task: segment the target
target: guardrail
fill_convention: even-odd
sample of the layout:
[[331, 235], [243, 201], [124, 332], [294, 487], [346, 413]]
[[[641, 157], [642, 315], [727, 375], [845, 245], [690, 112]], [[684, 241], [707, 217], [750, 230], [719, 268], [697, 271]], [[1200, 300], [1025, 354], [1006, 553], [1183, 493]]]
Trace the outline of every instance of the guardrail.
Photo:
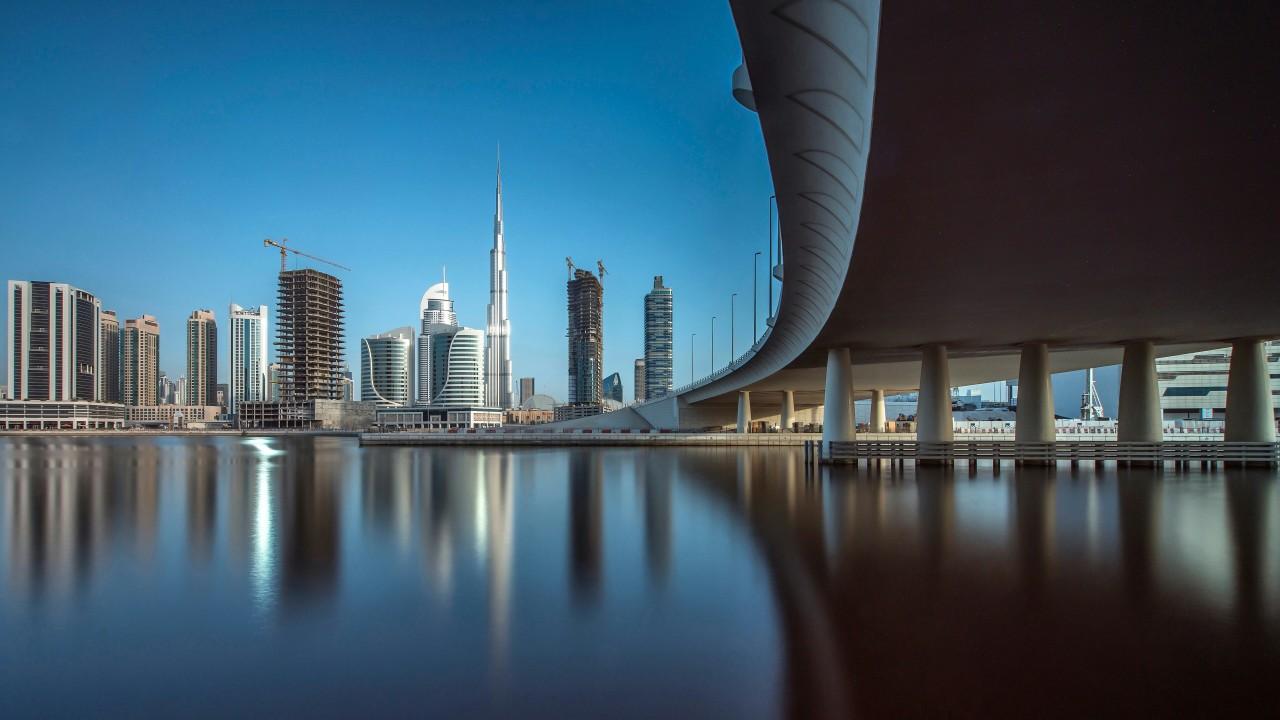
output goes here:
[[922, 442], [914, 440], [868, 440], [864, 441], [832, 442], [812, 441], [817, 444], [806, 448], [806, 457], [812, 461], [837, 463], [879, 460], [943, 463], [989, 461], [998, 466], [1001, 461], [1040, 463], [1070, 462], [1119, 463], [1239, 463], [1277, 466], [1280, 462], [1280, 443], [1170, 441], [1153, 443], [1107, 441], [1027, 442], [980, 440], [964, 440], [949, 442]]

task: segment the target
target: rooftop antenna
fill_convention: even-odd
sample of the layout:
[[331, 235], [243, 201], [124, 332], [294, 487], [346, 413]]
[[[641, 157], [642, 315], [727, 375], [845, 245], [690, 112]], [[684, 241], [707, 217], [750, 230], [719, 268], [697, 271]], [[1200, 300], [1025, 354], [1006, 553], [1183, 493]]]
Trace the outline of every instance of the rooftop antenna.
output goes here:
[[447, 266], [442, 265], [442, 283], [447, 285]]

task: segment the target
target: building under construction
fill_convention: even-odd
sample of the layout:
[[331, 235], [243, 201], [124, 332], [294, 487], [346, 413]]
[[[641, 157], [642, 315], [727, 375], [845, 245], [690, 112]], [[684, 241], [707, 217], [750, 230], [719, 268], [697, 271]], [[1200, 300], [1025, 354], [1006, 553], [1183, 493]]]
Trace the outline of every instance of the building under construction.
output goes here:
[[281, 402], [305, 402], [315, 400], [341, 400], [343, 396], [343, 319], [342, 284], [338, 277], [313, 269], [281, 271], [279, 275], [277, 338], [275, 345], [280, 366], [279, 378]]
[[576, 269], [567, 284], [568, 310], [568, 402], [572, 405], [599, 405], [602, 399], [603, 363], [603, 288], [599, 279], [588, 270]]

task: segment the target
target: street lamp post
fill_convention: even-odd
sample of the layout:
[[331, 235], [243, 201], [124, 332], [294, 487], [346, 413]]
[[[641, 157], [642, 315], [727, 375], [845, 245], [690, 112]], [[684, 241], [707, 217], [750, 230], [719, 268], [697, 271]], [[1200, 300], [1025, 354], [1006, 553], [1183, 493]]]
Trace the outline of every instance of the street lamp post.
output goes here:
[[714, 352], [715, 326], [716, 316], [713, 316], [711, 320], [711, 331], [710, 354], [711, 363], [710, 364], [711, 372], [713, 375], [715, 371]]
[[773, 224], [774, 213], [773, 208], [776, 201], [776, 196], [770, 196], [769, 201], [769, 234], [768, 249], [769, 253], [768, 282], [768, 293], [769, 309], [768, 316], [771, 320], [773, 316], [773, 241], [774, 237]]
[[695, 357], [694, 348], [695, 348], [696, 332], [691, 333], [690, 358], [691, 368], [690, 385], [695, 381], [695, 368], [694, 361]]
[[758, 292], [757, 288], [758, 274], [758, 259], [761, 254], [760, 250], [753, 253], [753, 311], [752, 315], [753, 321], [753, 343], [758, 342], [757, 316], [758, 304]]
[[736, 345], [735, 336], [736, 316], [735, 303], [737, 292], [731, 294], [731, 352], [730, 363], [736, 358]]

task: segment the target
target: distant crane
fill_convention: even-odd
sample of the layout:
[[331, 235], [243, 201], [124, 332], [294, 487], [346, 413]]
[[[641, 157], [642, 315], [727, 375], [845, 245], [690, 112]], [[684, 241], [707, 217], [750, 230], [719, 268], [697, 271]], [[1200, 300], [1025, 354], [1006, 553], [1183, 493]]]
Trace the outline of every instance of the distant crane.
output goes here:
[[1096, 386], [1093, 368], [1087, 368], [1085, 378], [1084, 391], [1081, 397], [1080, 418], [1087, 421], [1100, 420], [1104, 418], [1104, 409]]
[[566, 256], [565, 260], [568, 270], [568, 276], [571, 281], [573, 277], [574, 264], [571, 257]]
[[602, 281], [607, 273], [607, 271], [601, 260], [597, 260], [598, 272], [598, 276]]
[[280, 270], [283, 274], [287, 269], [287, 254], [292, 253], [299, 256], [305, 257], [337, 267], [344, 270], [351, 271], [351, 268], [347, 267], [336, 262], [306, 253], [291, 247], [287, 247], [288, 238], [283, 238], [278, 242], [269, 238], [264, 239], [264, 247], [274, 247], [279, 249], [280, 253]]

